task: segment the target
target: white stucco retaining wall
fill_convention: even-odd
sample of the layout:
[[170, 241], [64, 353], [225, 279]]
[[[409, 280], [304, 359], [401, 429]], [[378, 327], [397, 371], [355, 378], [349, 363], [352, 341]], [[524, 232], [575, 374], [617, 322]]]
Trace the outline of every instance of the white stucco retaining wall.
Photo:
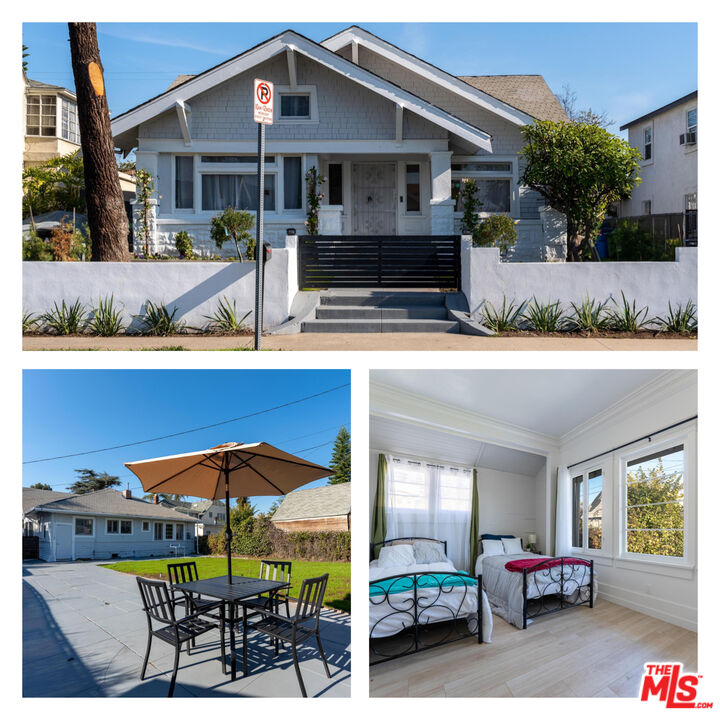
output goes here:
[[697, 248], [676, 248], [676, 262], [650, 262], [558, 263], [547, 262], [527, 263], [504, 263], [499, 261], [499, 251], [495, 248], [472, 248], [470, 240], [463, 238], [462, 249], [462, 288], [467, 298], [471, 314], [477, 318], [483, 302], [487, 300], [497, 308], [502, 302], [504, 297], [518, 301], [529, 300], [534, 296], [542, 302], [560, 300], [568, 308], [570, 301], [580, 302], [586, 295], [593, 299], [603, 301], [612, 297], [620, 303], [622, 290], [630, 302], [635, 299], [637, 306], [649, 306], [648, 318], [667, 314], [668, 302], [685, 304], [689, 299], [697, 305]]
[[[191, 327], [203, 328], [208, 322], [204, 316], [213, 314], [224, 296], [236, 303], [238, 314], [253, 310], [245, 321], [251, 328], [254, 321], [255, 289], [255, 263], [183, 262], [149, 262], [120, 263], [68, 262], [23, 262], [23, 310], [39, 314], [49, 311], [55, 302], [73, 303], [77, 298], [90, 309], [98, 300], [112, 294], [116, 305], [124, 311], [124, 323], [134, 329], [142, 327], [132, 316], [142, 315], [147, 299], [167, 305], [169, 311], [177, 307], [176, 319], [182, 319]], [[287, 321], [290, 304], [297, 288], [289, 288], [290, 275], [296, 280], [295, 251], [273, 248], [271, 261], [265, 265], [264, 328]], [[288, 272], [290, 255], [292, 257], [293, 273]]]

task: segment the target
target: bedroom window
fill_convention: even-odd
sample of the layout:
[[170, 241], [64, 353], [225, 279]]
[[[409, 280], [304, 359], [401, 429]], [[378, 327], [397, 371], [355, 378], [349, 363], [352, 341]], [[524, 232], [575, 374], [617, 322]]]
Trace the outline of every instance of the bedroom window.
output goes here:
[[630, 459], [625, 464], [623, 498], [624, 549], [625, 553], [672, 558], [682, 558], [686, 556], [685, 527], [685, 445], [676, 445], [666, 449]]
[[572, 478], [572, 546], [579, 549], [588, 550], [601, 550], [603, 541], [603, 474], [601, 469], [594, 469], [577, 475]]

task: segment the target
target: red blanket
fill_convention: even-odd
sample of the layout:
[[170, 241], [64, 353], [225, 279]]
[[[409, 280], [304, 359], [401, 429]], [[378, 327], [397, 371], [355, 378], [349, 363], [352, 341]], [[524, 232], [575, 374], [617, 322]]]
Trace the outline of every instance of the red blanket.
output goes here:
[[542, 558], [525, 558], [506, 562], [505, 567], [508, 571], [515, 572], [522, 572], [525, 568], [530, 568], [542, 562], [542, 563], [534, 572], [561, 565], [562, 562], [565, 565], [581, 565], [590, 566], [590, 562], [577, 558], [568, 559], [554, 558], [547, 558], [547, 562], [543, 562]]

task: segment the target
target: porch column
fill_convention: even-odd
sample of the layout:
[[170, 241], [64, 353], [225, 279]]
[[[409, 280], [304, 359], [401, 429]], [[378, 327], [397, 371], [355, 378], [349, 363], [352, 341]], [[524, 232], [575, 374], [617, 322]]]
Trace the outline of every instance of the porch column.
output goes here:
[[430, 152], [432, 194], [430, 202], [431, 216], [431, 231], [433, 235], [449, 235], [454, 233], [454, 203], [451, 196], [451, 161], [452, 151]]

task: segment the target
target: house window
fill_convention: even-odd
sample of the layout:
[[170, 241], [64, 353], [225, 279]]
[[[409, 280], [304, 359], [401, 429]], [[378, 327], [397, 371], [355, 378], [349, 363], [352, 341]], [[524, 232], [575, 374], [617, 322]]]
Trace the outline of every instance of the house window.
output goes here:
[[697, 193], [691, 193], [684, 196], [684, 206], [686, 210], [697, 210]]
[[175, 179], [175, 207], [178, 209], [193, 209], [193, 156], [176, 156]]
[[174, 532], [173, 528], [173, 524], [166, 524], [165, 527], [165, 539], [168, 540], [172, 540]]
[[106, 522], [106, 534], [119, 534], [119, 520], [112, 520], [108, 519]]
[[687, 111], [687, 133], [697, 133], [697, 108], [694, 108]]
[[652, 201], [650, 200], [644, 200], [646, 201], [642, 201], [642, 213], [645, 215], [651, 215], [652, 213]]
[[[511, 179], [495, 179], [475, 178], [477, 185], [475, 196], [482, 204], [479, 209], [480, 213], [509, 213], [511, 209]], [[462, 179], [453, 179], [452, 184], [452, 196], [455, 201], [455, 212], [462, 213], [464, 209], [464, 203], [460, 191], [462, 184]]]
[[572, 478], [572, 547], [588, 550], [601, 550], [603, 534], [602, 530], [603, 508], [603, 474], [601, 469], [584, 472]]
[[644, 151], [643, 156], [644, 160], [652, 160], [652, 127], [651, 126], [644, 128], [643, 132], [644, 146]]
[[420, 168], [419, 164], [408, 164], [406, 167], [406, 213], [420, 213]]
[[280, 97], [280, 117], [290, 119], [310, 119], [310, 93], [304, 93], [302, 94], [282, 94]]
[[328, 165], [328, 197], [330, 205], [343, 205], [343, 167], [341, 163], [332, 163]]
[[148, 521], [142, 521], [142, 532], [149, 532], [150, 530], [150, 522]]
[[56, 136], [56, 123], [57, 119], [56, 102], [56, 96], [52, 95], [29, 95], [26, 99], [26, 127], [28, 135], [43, 136]]
[[77, 107], [76, 103], [62, 97], [61, 104], [62, 109], [61, 126], [61, 135], [64, 139], [76, 144], [80, 144], [79, 128], [77, 114]]
[[302, 177], [301, 158], [298, 156], [284, 157], [283, 163], [284, 209], [302, 209]]
[[628, 460], [625, 464], [624, 481], [622, 491], [622, 513], [624, 529], [624, 551], [629, 554], [656, 556], [671, 558], [683, 558], [686, 554], [685, 523], [685, 445], [677, 445], [672, 447]]
[[162, 540], [163, 538], [163, 524], [161, 523], [155, 523], [154, 526], [154, 539], [157, 540]]
[[181, 523], [176, 526], [176, 530], [175, 539], [178, 540], [182, 540], [184, 535], [184, 527]]
[[[257, 211], [257, 174], [240, 174], [236, 175], [224, 174], [202, 174], [202, 209], [214, 211], [232, 207], [245, 210]], [[264, 208], [268, 211], [275, 211], [275, 174], [266, 174], [264, 180], [265, 185], [264, 196]]]
[[74, 525], [74, 534], [77, 536], [92, 536], [94, 532], [94, 522], [92, 518], [76, 518]]
[[[248, 156], [234, 155], [201, 155], [201, 163], [217, 163], [240, 164], [257, 164], [257, 155]], [[273, 164], [275, 161], [275, 156], [265, 154], [264, 159], [265, 164]]]
[[132, 533], [132, 520], [122, 520], [120, 523], [120, 534], [127, 535]]

